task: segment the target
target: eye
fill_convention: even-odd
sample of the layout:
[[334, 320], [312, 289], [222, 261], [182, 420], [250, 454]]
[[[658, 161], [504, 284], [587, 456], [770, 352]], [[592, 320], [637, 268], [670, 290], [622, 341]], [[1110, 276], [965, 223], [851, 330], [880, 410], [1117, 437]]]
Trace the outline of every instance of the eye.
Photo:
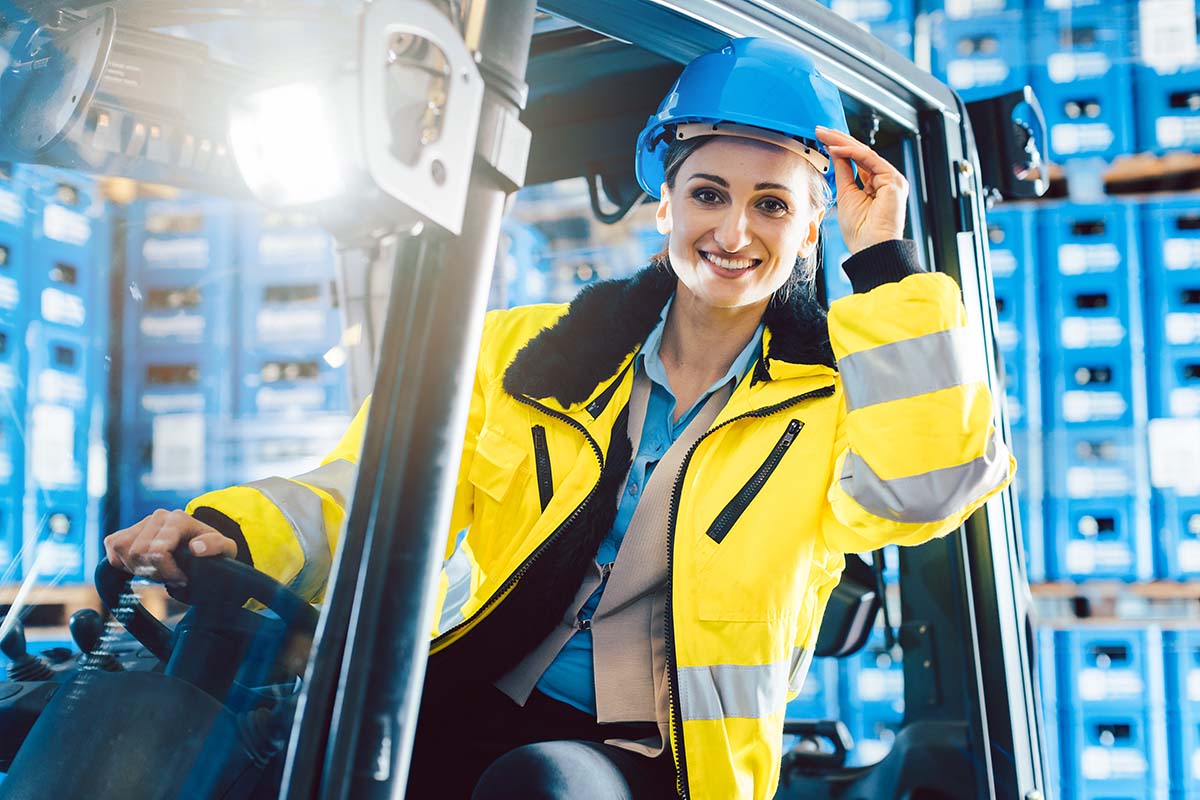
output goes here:
[[776, 216], [780, 216], [787, 213], [789, 209], [787, 205], [781, 201], [772, 197], [762, 199], [758, 204], [758, 207], [769, 215]]
[[702, 204], [714, 204], [720, 202], [721, 196], [715, 189], [704, 187], [695, 190], [692, 194], [693, 198]]

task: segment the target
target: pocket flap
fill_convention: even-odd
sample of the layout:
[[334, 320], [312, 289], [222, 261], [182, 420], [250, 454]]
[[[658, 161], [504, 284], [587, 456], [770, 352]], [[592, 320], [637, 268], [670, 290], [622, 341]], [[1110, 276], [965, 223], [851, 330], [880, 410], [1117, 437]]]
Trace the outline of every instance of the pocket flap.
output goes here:
[[526, 450], [510, 440], [494, 428], [488, 428], [483, 431], [476, 443], [475, 453], [468, 476], [471, 483], [498, 502], [502, 500], [510, 488], [518, 470], [522, 468], [527, 456]]

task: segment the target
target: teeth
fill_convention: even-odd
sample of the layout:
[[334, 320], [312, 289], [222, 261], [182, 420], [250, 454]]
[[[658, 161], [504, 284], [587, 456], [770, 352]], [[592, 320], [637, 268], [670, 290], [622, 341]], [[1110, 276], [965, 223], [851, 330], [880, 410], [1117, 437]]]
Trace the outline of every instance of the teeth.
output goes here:
[[755, 264], [757, 260], [747, 259], [728, 259], [706, 252], [705, 255], [712, 263], [722, 268], [732, 270], [741, 270], [749, 268]]

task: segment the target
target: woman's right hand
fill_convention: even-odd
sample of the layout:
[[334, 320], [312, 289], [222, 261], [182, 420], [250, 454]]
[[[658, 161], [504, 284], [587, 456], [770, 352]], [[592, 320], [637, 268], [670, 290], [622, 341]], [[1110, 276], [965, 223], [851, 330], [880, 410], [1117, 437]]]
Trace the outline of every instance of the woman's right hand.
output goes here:
[[186, 585], [187, 577], [178, 567], [172, 555], [177, 548], [186, 543], [193, 554], [202, 557], [223, 555], [236, 558], [237, 546], [235, 542], [182, 510], [170, 511], [160, 508], [134, 525], [108, 535], [103, 541], [109, 563], [136, 576], [175, 585]]

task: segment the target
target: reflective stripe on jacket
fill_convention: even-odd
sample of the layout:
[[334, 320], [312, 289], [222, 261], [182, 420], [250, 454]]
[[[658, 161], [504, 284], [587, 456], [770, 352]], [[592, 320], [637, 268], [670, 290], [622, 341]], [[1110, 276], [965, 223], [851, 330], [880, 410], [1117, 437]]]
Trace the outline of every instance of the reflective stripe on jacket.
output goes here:
[[[842, 571], [845, 553], [867, 551], [889, 543], [915, 545], [950, 531], [1009, 481], [1016, 464], [994, 430], [985, 365], [952, 278], [924, 272], [836, 301], [826, 319], [809, 308], [767, 311], [763, 351], [751, 379], [743, 380], [707, 434], [696, 444], [677, 476], [669, 540], [668, 673], [671, 689], [671, 742], [682, 795], [698, 798], [771, 798], [777, 787], [785, 706], [804, 682], [826, 602]], [[522, 569], [592, 498], [616, 423], [631, 394], [633, 357], [674, 284], [652, 268], [631, 279], [594, 287], [571, 304], [531, 306], [489, 313], [485, 323], [440, 587], [431, 653], [452, 652], [530, 576]], [[363, 407], [335, 452], [315, 474], [208, 493], [188, 507], [213, 506], [239, 524], [257, 568], [306, 588], [324, 586], [311, 573], [315, 559], [326, 564], [350, 493], [339, 462], [354, 463], [367, 417]]]

